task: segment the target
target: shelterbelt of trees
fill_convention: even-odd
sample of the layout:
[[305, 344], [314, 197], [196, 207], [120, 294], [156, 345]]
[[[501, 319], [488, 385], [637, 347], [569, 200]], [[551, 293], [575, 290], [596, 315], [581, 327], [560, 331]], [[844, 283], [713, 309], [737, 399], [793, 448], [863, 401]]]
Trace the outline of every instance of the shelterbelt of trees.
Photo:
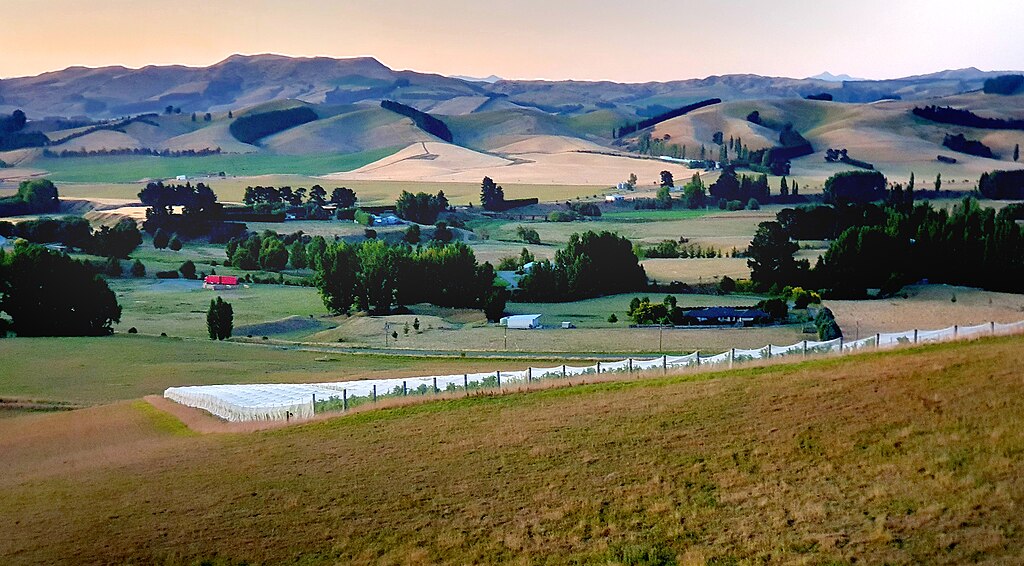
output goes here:
[[[755, 285], [765, 290], [791, 285], [822, 290], [827, 296], [857, 298], [866, 296], [868, 289], [881, 289], [884, 294], [896, 292], [904, 285], [920, 280], [978, 287], [993, 290], [1020, 292], [1024, 273], [1024, 228], [1016, 222], [1024, 216], [1022, 206], [1010, 206], [998, 211], [980, 206], [976, 199], [968, 197], [950, 211], [934, 208], [928, 203], [915, 204], [913, 191], [896, 184], [891, 190], [881, 189], [885, 200], [874, 203], [852, 202], [842, 199], [836, 204], [779, 211], [777, 221], [761, 223], [747, 251]], [[824, 239], [835, 238], [824, 255], [812, 269], [806, 261], [796, 261], [793, 256], [798, 248], [796, 239]], [[843, 175], [846, 181], [863, 175], [864, 190], [877, 196], [878, 172], [854, 172]]]

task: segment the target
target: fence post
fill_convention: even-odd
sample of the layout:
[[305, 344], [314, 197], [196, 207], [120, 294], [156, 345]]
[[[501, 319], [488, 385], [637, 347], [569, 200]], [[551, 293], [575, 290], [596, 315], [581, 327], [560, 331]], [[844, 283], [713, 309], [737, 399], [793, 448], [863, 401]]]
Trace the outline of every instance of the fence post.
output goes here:
[[914, 344], [917, 344], [918, 342], [918, 329], [914, 329]]
[[315, 414], [316, 412], [316, 396], [314, 392], [312, 395], [312, 413]]
[[696, 365], [698, 368], [701, 364], [700, 363], [700, 352], [699, 349], [696, 353]]
[[528, 383], [532, 383], [532, 367], [528, 367], [526, 371], [527, 371], [527, 377]]
[[808, 352], [807, 347], [807, 340], [803, 340], [803, 346], [802, 350], [803, 354], [803, 357], [806, 357]]
[[377, 385], [375, 384], [373, 385], [372, 394], [373, 402], [376, 403], [377, 401]]
[[993, 321], [990, 323], [991, 327], [991, 333], [994, 337], [995, 333], [995, 322]]
[[433, 377], [433, 386], [434, 394], [436, 395], [439, 393], [437, 385], [437, 378], [435, 377]]
[[844, 343], [844, 339], [841, 335], [839, 338], [839, 354], [842, 355], [843, 351]]
[[347, 411], [348, 407], [347, 398], [347, 389], [343, 389], [343, 411]]
[[404, 380], [402, 386], [403, 392], [403, 396], [406, 396], [407, 394], [407, 382], [405, 381]]
[[663, 373], [667, 373], [667, 355], [663, 355]]
[[730, 349], [729, 368], [732, 369], [734, 364], [735, 356], [735, 348]]
[[601, 373], [601, 363], [599, 360], [596, 364], [597, 375]]
[[463, 374], [464, 380], [464, 389], [466, 392], [468, 397], [469, 396], [468, 381], [468, 374]]
[[957, 339], [958, 335], [958, 325], [954, 325], [954, 340]]
[[567, 371], [566, 370], [566, 365], [563, 364], [562, 367], [562, 374], [563, 378], [566, 378]]
[[500, 370], [496, 372], [497, 386], [500, 391], [501, 388], [501, 379]]
[[876, 337], [875, 335], [876, 341], [876, 349], [881, 347], [880, 340], [880, 333], [876, 333]]
[[772, 346], [773, 345], [769, 344], [767, 346], [767, 358], [770, 359], [771, 359], [772, 355]]
[[628, 363], [628, 373], [632, 373], [633, 371], [633, 367], [632, 362], [633, 362], [632, 358], [629, 358], [627, 359]]

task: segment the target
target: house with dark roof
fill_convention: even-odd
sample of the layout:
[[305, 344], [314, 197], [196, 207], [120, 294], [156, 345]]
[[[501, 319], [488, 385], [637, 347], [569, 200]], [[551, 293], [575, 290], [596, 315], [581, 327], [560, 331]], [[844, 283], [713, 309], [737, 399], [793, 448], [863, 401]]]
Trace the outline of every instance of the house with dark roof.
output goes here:
[[763, 310], [751, 308], [717, 307], [708, 307], [689, 310], [684, 313], [684, 319], [688, 324], [711, 325], [742, 325], [746, 326], [770, 322], [770, 316]]

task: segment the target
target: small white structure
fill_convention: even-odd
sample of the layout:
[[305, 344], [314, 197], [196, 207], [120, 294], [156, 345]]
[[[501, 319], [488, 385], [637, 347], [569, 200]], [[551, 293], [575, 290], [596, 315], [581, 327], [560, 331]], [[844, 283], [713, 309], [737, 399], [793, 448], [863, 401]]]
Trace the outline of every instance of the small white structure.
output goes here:
[[388, 226], [399, 225], [403, 223], [401, 219], [394, 215], [390, 214], [385, 214], [381, 215], [371, 215], [373, 219], [373, 226]]
[[534, 329], [541, 328], [540, 320], [541, 314], [532, 314], [530, 315], [514, 315], [501, 318], [499, 324], [500, 324], [510, 329]]
[[613, 195], [605, 195], [605, 202], [611, 203], [620, 202], [624, 200], [624, 196], [620, 194]]
[[561, 324], [561, 328], [564, 329], [572, 329], [576, 328], [575, 324], [569, 321], [562, 321]]
[[177, 181], [187, 181], [188, 179], [189, 178], [185, 175], [177, 175], [176, 178]]
[[531, 273], [536, 264], [536, 262], [528, 262], [522, 266], [521, 270], [524, 274], [528, 274]]

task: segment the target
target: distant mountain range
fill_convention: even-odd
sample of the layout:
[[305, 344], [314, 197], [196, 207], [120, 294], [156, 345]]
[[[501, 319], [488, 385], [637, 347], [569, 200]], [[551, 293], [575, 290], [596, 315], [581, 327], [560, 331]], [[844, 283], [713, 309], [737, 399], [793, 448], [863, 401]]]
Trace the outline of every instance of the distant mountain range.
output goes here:
[[980, 89], [985, 78], [1000, 74], [967, 69], [889, 80], [867, 81], [829, 74], [803, 79], [741, 75], [728, 75], [677, 81], [628, 84], [609, 82], [506, 80], [493, 76], [482, 79], [393, 70], [372, 58], [295, 58], [278, 55], [232, 56], [210, 67], [150, 66], [135, 70], [122, 67], [85, 68], [75, 67], [36, 76], [0, 80], [0, 113], [22, 108], [32, 120], [48, 116], [106, 118], [162, 111], [169, 105], [186, 113], [236, 110], [273, 100], [294, 99], [314, 104], [343, 105], [393, 99], [415, 107], [444, 114], [442, 104], [449, 108], [472, 106], [473, 111], [512, 107], [536, 109], [549, 114], [571, 116], [607, 109], [628, 116], [644, 116], [712, 97], [728, 100], [798, 98], [827, 91], [840, 102], [869, 102], [889, 98], [916, 99], [950, 95]]

